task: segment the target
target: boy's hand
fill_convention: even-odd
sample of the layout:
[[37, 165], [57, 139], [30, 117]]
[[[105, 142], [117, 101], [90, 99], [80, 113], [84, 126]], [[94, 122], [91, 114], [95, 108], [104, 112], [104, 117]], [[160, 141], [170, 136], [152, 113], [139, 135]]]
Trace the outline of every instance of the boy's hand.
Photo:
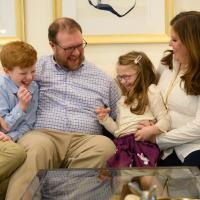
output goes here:
[[9, 131], [10, 129], [5, 121], [1, 116], [0, 118], [0, 127], [2, 127], [5, 131]]
[[99, 120], [103, 120], [106, 116], [111, 110], [110, 108], [98, 107], [96, 109], [97, 117]]
[[19, 102], [21, 109], [25, 112], [27, 109], [31, 101], [32, 97], [32, 96], [28, 89], [22, 85], [22, 86], [19, 87], [19, 89], [17, 93], [18, 99], [19, 97]]
[[0, 141], [6, 142], [7, 141], [11, 141], [11, 138], [2, 132], [0, 132]]

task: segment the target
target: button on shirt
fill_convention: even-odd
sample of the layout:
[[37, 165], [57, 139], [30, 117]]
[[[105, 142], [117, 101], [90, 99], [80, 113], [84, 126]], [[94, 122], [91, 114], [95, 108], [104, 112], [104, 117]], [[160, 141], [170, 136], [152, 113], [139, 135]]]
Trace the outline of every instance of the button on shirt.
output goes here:
[[40, 59], [37, 64], [36, 77], [40, 89], [39, 98], [39, 103], [35, 128], [42, 128], [58, 130], [66, 132], [74, 132], [96, 134], [102, 134], [102, 128], [97, 119], [95, 111], [96, 107], [106, 105], [111, 108], [111, 116], [116, 119], [116, 103], [119, 99], [119, 95], [117, 86], [111, 77], [108, 76], [94, 65], [86, 61], [83, 62], [78, 70], [74, 71], [70, 71], [65, 68], [63, 68], [56, 63], [52, 55], [49, 56], [45, 56]]
[[19, 105], [19, 101], [17, 96], [18, 88], [13, 82], [7, 75], [4, 76], [0, 75], [0, 115], [4, 118], [10, 129], [10, 131], [6, 134], [11, 137], [13, 141], [16, 141], [22, 137], [22, 135], [33, 128], [36, 118], [36, 113], [38, 102], [38, 87], [36, 83], [37, 82], [32, 82], [28, 89], [31, 92], [32, 96], [31, 102], [26, 112], [23, 112]]

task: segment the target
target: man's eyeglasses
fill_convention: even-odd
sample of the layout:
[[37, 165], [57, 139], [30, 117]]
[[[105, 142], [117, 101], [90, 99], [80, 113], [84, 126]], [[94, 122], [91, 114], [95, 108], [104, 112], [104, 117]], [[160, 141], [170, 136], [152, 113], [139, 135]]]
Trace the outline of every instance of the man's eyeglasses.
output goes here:
[[116, 77], [118, 81], [122, 81], [122, 80], [126, 81], [130, 80], [130, 78], [138, 74], [136, 72], [135, 74], [127, 75], [117, 75]]
[[71, 53], [76, 49], [80, 51], [81, 50], [85, 48], [87, 44], [87, 43], [84, 39], [83, 42], [80, 44], [75, 46], [67, 47], [65, 48], [60, 45], [57, 43], [55, 44], [66, 52], [64, 53]]

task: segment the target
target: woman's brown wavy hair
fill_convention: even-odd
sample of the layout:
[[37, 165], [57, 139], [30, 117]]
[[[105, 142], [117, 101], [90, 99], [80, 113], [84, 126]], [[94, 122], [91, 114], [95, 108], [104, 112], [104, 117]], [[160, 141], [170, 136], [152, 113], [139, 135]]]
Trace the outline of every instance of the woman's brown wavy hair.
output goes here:
[[[119, 82], [121, 81], [117, 81], [120, 88], [121, 88], [122, 94], [127, 97], [126, 98], [124, 103], [128, 105], [130, 105], [130, 109], [132, 113], [139, 114], [143, 114], [149, 102], [148, 99], [148, 87], [152, 84], [156, 84], [157, 82], [154, 67], [152, 63], [145, 53], [141, 52], [133, 51], [119, 57], [118, 62], [119, 65], [132, 65], [133, 69], [137, 69], [137, 77], [130, 91], [126, 91], [125, 87]], [[136, 59], [139, 55], [142, 56], [138, 63], [134, 63]]]
[[[187, 69], [183, 76], [181, 77], [182, 81], [184, 84], [184, 88], [187, 94], [190, 95], [200, 95], [200, 12], [196, 11], [189, 11], [187, 12], [182, 12], [177, 15], [171, 20], [170, 24], [173, 29], [176, 33], [180, 39], [183, 45], [186, 47], [188, 54], [189, 61]], [[172, 63], [173, 59], [173, 52], [172, 50], [169, 50], [165, 51], [166, 55], [162, 58], [161, 63], [168, 66], [171, 70], [173, 67]]]

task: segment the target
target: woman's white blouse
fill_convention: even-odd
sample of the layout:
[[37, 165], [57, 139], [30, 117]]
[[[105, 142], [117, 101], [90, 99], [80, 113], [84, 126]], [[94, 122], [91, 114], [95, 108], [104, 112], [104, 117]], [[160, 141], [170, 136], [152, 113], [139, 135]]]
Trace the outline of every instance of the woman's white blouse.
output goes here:
[[183, 84], [181, 81], [181, 72], [179, 72], [179, 63], [174, 61], [174, 70], [169, 70], [168, 68], [161, 65], [160, 68], [162, 71], [159, 81], [158, 86], [160, 89], [167, 107], [169, 114], [171, 118], [171, 126], [172, 130], [162, 134], [157, 137], [156, 141], [160, 148], [160, 149], [164, 150], [164, 154], [163, 158], [170, 154], [174, 149], [177, 155], [182, 162], [186, 156], [192, 152], [196, 150], [200, 150], [200, 96], [187, 95], [184, 89]]

